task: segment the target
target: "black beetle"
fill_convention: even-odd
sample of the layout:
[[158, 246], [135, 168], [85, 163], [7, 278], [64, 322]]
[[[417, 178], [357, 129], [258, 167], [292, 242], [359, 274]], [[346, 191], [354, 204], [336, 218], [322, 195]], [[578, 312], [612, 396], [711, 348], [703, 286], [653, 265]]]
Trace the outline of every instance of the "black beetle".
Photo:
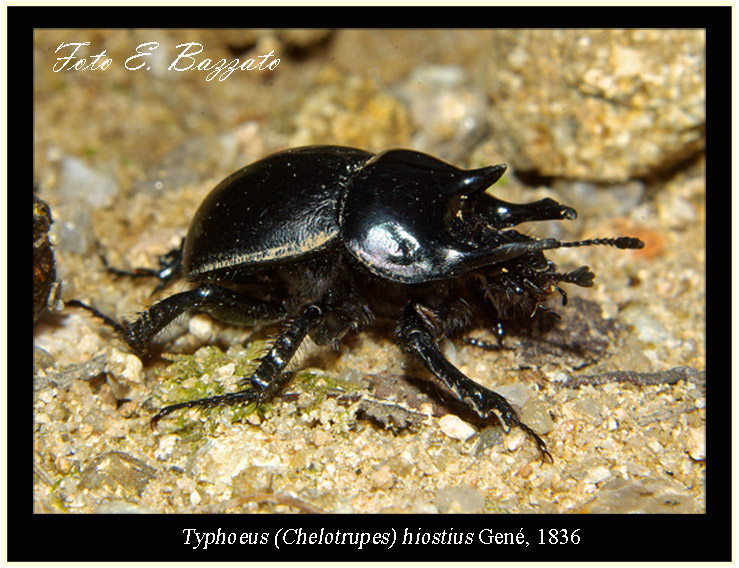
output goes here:
[[543, 255], [544, 250], [575, 246], [608, 245], [631, 250], [645, 245], [632, 237], [563, 242], [550, 238], [539, 240], [509, 228], [524, 221], [575, 219], [575, 210], [548, 198], [527, 204], [507, 203], [484, 192], [506, 172], [505, 164], [464, 171], [426, 154], [408, 150], [391, 150], [377, 155], [354, 148], [334, 146], [312, 146], [281, 151], [249, 165], [223, 180], [204, 200], [193, 219], [181, 249], [161, 258], [161, 271], [139, 271], [135, 274], [157, 274], [163, 283], [182, 273], [195, 287], [157, 302], [132, 322], [121, 324], [88, 307], [116, 328], [123, 339], [139, 354], [146, 353], [156, 335], [184, 311], [204, 312], [219, 320], [241, 324], [284, 320], [285, 326], [252, 375], [241, 380], [245, 390], [204, 399], [185, 401], [164, 408], [151, 420], [153, 424], [177, 409], [247, 402], [262, 403], [277, 395], [288, 379], [284, 370], [307, 335], [319, 344], [335, 345], [349, 330], [355, 331], [379, 319], [396, 321], [395, 338], [402, 349], [416, 357], [454, 396], [484, 421], [501, 423], [507, 431], [516, 425], [534, 440], [543, 458], [551, 458], [542, 439], [521, 421], [505, 398], [468, 378], [444, 357], [436, 342], [470, 326], [473, 320], [499, 329], [502, 323], [553, 316], [541, 303], [556, 290], [566, 299], [559, 282], [591, 287], [594, 275], [586, 266], [565, 274]]

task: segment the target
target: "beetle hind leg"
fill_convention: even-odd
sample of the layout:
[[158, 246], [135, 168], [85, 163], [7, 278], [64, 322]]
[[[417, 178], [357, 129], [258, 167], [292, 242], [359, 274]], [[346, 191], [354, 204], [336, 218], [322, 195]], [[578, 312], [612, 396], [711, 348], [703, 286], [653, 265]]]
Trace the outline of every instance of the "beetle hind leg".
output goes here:
[[190, 290], [172, 295], [154, 304], [147, 310], [139, 314], [138, 318], [129, 322], [120, 323], [94, 308], [76, 300], [67, 304], [84, 308], [110, 325], [135, 353], [142, 357], [148, 354], [156, 336], [182, 314], [191, 311], [207, 313], [221, 321], [226, 316], [243, 324], [254, 324], [258, 322], [281, 319], [285, 315], [282, 306], [244, 296], [217, 285], [207, 283]]
[[460, 371], [442, 354], [432, 333], [414, 305], [410, 305], [406, 310], [397, 329], [397, 337], [402, 348], [414, 356], [449, 389], [456, 398], [472, 410], [483, 420], [490, 421], [494, 416], [507, 432], [513, 427], [518, 427], [530, 438], [534, 441], [543, 461], [554, 462], [544, 442], [528, 425], [522, 423], [508, 401], [501, 395], [476, 383]]
[[123, 270], [110, 266], [106, 257], [101, 254], [99, 256], [107, 272], [113, 275], [132, 278], [145, 277], [156, 277], [159, 281], [157, 285], [152, 292], [152, 295], [168, 286], [169, 284], [183, 276], [182, 261], [184, 244], [185, 240], [183, 238], [179, 247], [159, 256], [159, 269], [145, 268], [135, 268], [132, 270]]

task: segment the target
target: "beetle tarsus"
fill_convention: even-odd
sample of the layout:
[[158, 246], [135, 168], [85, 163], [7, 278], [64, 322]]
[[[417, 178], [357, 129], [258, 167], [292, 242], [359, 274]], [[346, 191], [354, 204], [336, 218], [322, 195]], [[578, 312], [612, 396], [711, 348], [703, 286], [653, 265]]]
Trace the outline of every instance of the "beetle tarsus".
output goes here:
[[263, 402], [260, 398], [260, 394], [255, 391], [240, 391], [238, 392], [215, 396], [202, 399], [197, 399], [178, 403], [164, 407], [150, 420], [150, 426], [152, 430], [156, 429], [159, 421], [168, 415], [178, 410], [197, 407], [202, 408], [213, 407], [223, 405], [232, 405], [248, 403], [254, 403], [258, 404]]
[[319, 306], [311, 305], [305, 308], [287, 327], [273, 343], [271, 347], [260, 360], [260, 364], [251, 376], [241, 380], [240, 384], [249, 384], [250, 388], [242, 391], [179, 403], [162, 408], [151, 420], [152, 429], [163, 418], [174, 411], [185, 408], [202, 407], [211, 407], [221, 405], [232, 405], [246, 403], [262, 404], [267, 402], [279, 393], [289, 378], [285, 369], [308, 334], [321, 322], [323, 312]]
[[521, 421], [509, 402], [501, 395], [476, 383], [460, 371], [443, 355], [434, 339], [433, 334], [419, 314], [418, 306], [408, 305], [396, 332], [401, 347], [416, 358], [451, 391], [453, 395], [485, 421], [497, 420], [507, 433], [514, 427], [518, 427], [534, 441], [543, 461], [553, 461], [544, 441], [529, 427]]
[[541, 462], [542, 466], [546, 462], [553, 464], [554, 461], [552, 456], [548, 450], [544, 441], [528, 426], [522, 422], [519, 422], [519, 426], [529, 438], [533, 440], [536, 445], [542, 460]]
[[179, 247], [159, 256], [159, 269], [154, 269], [137, 267], [130, 271], [116, 268], [111, 266], [105, 256], [101, 254], [99, 256], [107, 272], [116, 276], [137, 278], [142, 277], [153, 277], [159, 280], [157, 285], [152, 292], [152, 296], [169, 285], [172, 282], [182, 277], [183, 270], [182, 266], [184, 239], [181, 240]]
[[74, 299], [66, 302], [66, 306], [79, 307], [89, 311], [94, 316], [102, 320], [116, 331], [120, 335], [125, 332], [125, 326], [112, 318], [101, 312], [96, 308], [78, 300]]

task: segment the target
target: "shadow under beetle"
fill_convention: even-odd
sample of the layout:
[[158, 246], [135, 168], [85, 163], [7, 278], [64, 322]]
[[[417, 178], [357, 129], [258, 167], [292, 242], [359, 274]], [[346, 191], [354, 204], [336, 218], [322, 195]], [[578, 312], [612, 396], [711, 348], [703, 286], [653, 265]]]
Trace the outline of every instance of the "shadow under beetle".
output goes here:
[[258, 322], [283, 321], [285, 326], [252, 375], [241, 380], [242, 391], [169, 405], [152, 418], [152, 426], [177, 409], [243, 403], [264, 403], [278, 394], [287, 381], [286, 367], [307, 335], [320, 345], [336, 345], [348, 331], [356, 331], [378, 319], [395, 321], [395, 340], [404, 351], [416, 357], [460, 401], [484, 421], [522, 429], [536, 444], [543, 459], [551, 459], [543, 440], [524, 423], [504, 397], [464, 376], [441, 352], [437, 342], [470, 326], [474, 321], [499, 329], [502, 324], [557, 317], [541, 303], [556, 290], [567, 300], [559, 282], [589, 287], [595, 275], [586, 266], [561, 274], [542, 251], [565, 247], [608, 245], [623, 249], [643, 248], [641, 240], [629, 237], [564, 242], [551, 238], [537, 239], [510, 229], [521, 222], [574, 219], [577, 211], [548, 198], [527, 204], [510, 204], [484, 192], [505, 173], [505, 164], [464, 171], [428, 155], [408, 150], [391, 150], [377, 155], [350, 147], [314, 146], [291, 149], [273, 154], [230, 175], [207, 196], [196, 213], [181, 248], [160, 258], [161, 270], [138, 270], [134, 275], [157, 275], [161, 285], [182, 274], [194, 287], [157, 302], [132, 322], [120, 323], [83, 304], [113, 327], [136, 353], [145, 355], [158, 333], [185, 311], [204, 312], [224, 322], [252, 325]]

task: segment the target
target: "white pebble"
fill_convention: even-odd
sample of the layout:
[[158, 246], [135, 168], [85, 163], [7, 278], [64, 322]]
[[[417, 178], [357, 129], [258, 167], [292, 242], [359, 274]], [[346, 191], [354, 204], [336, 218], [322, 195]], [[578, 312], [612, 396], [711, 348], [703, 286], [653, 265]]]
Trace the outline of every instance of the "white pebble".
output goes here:
[[439, 421], [440, 428], [445, 434], [451, 438], [463, 441], [472, 436], [476, 431], [472, 426], [455, 415], [448, 414], [441, 417]]
[[159, 460], [165, 460], [171, 456], [176, 446], [177, 440], [178, 442], [178, 437], [174, 435], [165, 435], [159, 439], [158, 447], [154, 452], [154, 456]]
[[512, 452], [516, 450], [522, 446], [526, 440], [526, 436], [521, 429], [517, 428], [505, 436], [503, 444], [506, 450]]
[[705, 447], [705, 430], [702, 428], [691, 428], [688, 433], [687, 440], [687, 446], [688, 452], [691, 458], [697, 461], [704, 460], [706, 456]]
[[202, 499], [198, 491], [193, 491], [190, 495], [190, 502], [192, 506], [196, 506], [200, 503]]
[[143, 378], [143, 365], [140, 358], [130, 353], [125, 353], [113, 347], [110, 352], [109, 363], [110, 371], [115, 375], [134, 382], [142, 382]]
[[598, 466], [588, 471], [585, 476], [584, 481], [589, 483], [596, 484], [600, 483], [610, 478], [611, 474], [610, 470], [603, 466]]
[[214, 336], [212, 321], [207, 316], [193, 316], [188, 323], [188, 328], [189, 332], [200, 340], [204, 342], [211, 340]]

